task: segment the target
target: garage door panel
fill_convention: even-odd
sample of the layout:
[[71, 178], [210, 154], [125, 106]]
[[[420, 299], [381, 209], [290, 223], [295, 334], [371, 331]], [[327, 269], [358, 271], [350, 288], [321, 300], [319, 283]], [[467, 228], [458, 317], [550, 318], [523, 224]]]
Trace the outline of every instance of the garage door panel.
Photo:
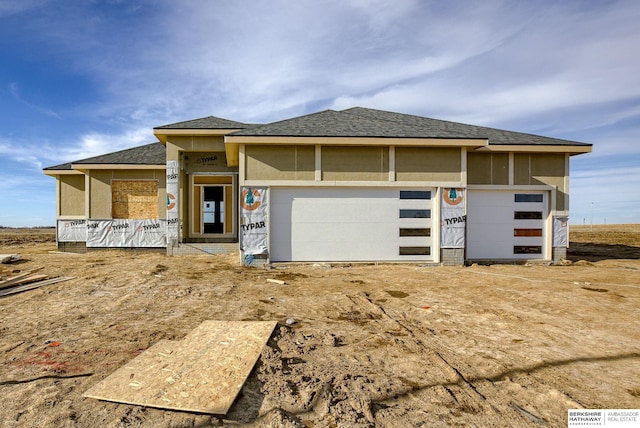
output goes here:
[[[433, 226], [433, 218], [400, 218], [400, 209], [426, 210], [432, 215], [433, 205], [432, 200], [400, 200], [400, 189], [366, 189], [344, 188], [323, 189], [271, 188], [270, 255], [272, 261], [367, 261], [432, 260], [431, 237]], [[426, 233], [430, 236], [400, 237], [400, 228], [421, 229], [410, 233]], [[429, 251], [430, 255], [400, 255], [400, 247], [406, 243], [411, 248], [402, 252], [425, 252], [424, 247]]]
[[[364, 224], [362, 223], [335, 223], [323, 222], [321, 223], [308, 224], [309, 226], [304, 233], [304, 241], [310, 244], [317, 242], [330, 242], [349, 243], [353, 241], [353, 235], [358, 236], [358, 242], [367, 243], [381, 243], [388, 242], [395, 239], [397, 234], [397, 229], [390, 227], [371, 227], [371, 223]], [[304, 229], [305, 223], [299, 223], [299, 228]], [[326, 233], [329, 229], [331, 233]]]
[[[356, 201], [341, 201], [337, 200], [329, 201], [324, 201], [316, 199], [299, 199], [297, 198], [293, 200], [292, 209], [292, 219], [296, 222], [304, 221], [308, 223], [321, 222], [346, 222], [355, 223], [363, 221], [362, 217], [366, 216], [367, 221], [383, 223], [396, 213], [396, 209], [392, 206], [388, 206], [386, 199], [360, 199]], [[363, 207], [372, 208], [366, 212], [363, 211]], [[354, 212], [360, 212], [360, 218]]]
[[[472, 260], [493, 259], [537, 259], [546, 257], [546, 242], [547, 232], [546, 221], [548, 217], [548, 192], [536, 191], [488, 191], [472, 190], [468, 192], [467, 258]], [[528, 197], [517, 196], [525, 193]], [[536, 199], [540, 202], [529, 202]], [[523, 199], [526, 202], [516, 202]]]
[[473, 212], [470, 208], [468, 211], [467, 218], [468, 223], [483, 224], [493, 224], [497, 223], [500, 224], [511, 223], [513, 220], [513, 210], [502, 207], [485, 206], [478, 209], [474, 207]]

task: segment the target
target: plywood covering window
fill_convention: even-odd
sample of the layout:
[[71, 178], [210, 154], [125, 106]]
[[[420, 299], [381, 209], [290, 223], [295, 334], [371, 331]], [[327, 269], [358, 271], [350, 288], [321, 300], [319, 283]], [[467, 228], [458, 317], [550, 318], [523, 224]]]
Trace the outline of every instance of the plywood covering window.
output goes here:
[[111, 184], [112, 208], [112, 218], [117, 219], [158, 219], [158, 180], [113, 180]]

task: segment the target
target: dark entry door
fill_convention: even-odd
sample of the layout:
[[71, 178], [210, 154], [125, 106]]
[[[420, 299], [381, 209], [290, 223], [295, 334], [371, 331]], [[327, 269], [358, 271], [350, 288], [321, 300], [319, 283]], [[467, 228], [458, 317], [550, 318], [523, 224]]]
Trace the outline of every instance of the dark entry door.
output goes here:
[[224, 186], [204, 186], [203, 209], [203, 220], [204, 234], [220, 233], [220, 234], [224, 232]]

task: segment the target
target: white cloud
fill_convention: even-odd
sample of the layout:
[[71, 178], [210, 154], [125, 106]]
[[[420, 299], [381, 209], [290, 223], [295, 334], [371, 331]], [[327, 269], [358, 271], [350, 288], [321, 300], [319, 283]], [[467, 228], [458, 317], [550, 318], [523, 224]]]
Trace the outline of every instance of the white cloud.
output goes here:
[[5, 16], [12, 15], [27, 11], [35, 8], [44, 4], [49, 0], [3, 0], [0, 3], [0, 17]]
[[112, 134], [95, 132], [81, 135], [76, 139], [69, 141], [63, 141], [48, 139], [29, 140], [0, 138], [0, 154], [6, 155], [2, 163], [7, 164], [7, 159], [25, 165], [32, 170], [39, 172], [42, 168], [68, 162], [80, 160], [137, 146], [157, 141], [153, 135], [151, 129], [146, 127], [127, 130]]

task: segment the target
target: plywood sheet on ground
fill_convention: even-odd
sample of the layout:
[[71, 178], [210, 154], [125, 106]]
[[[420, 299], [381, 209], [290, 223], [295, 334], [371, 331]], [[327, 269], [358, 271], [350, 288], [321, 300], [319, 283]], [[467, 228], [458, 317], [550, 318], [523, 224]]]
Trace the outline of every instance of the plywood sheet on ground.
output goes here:
[[161, 408], [213, 414], [226, 414], [250, 373], [277, 322], [205, 321], [180, 341], [161, 341], [156, 344], [86, 392], [84, 396], [103, 400]]

